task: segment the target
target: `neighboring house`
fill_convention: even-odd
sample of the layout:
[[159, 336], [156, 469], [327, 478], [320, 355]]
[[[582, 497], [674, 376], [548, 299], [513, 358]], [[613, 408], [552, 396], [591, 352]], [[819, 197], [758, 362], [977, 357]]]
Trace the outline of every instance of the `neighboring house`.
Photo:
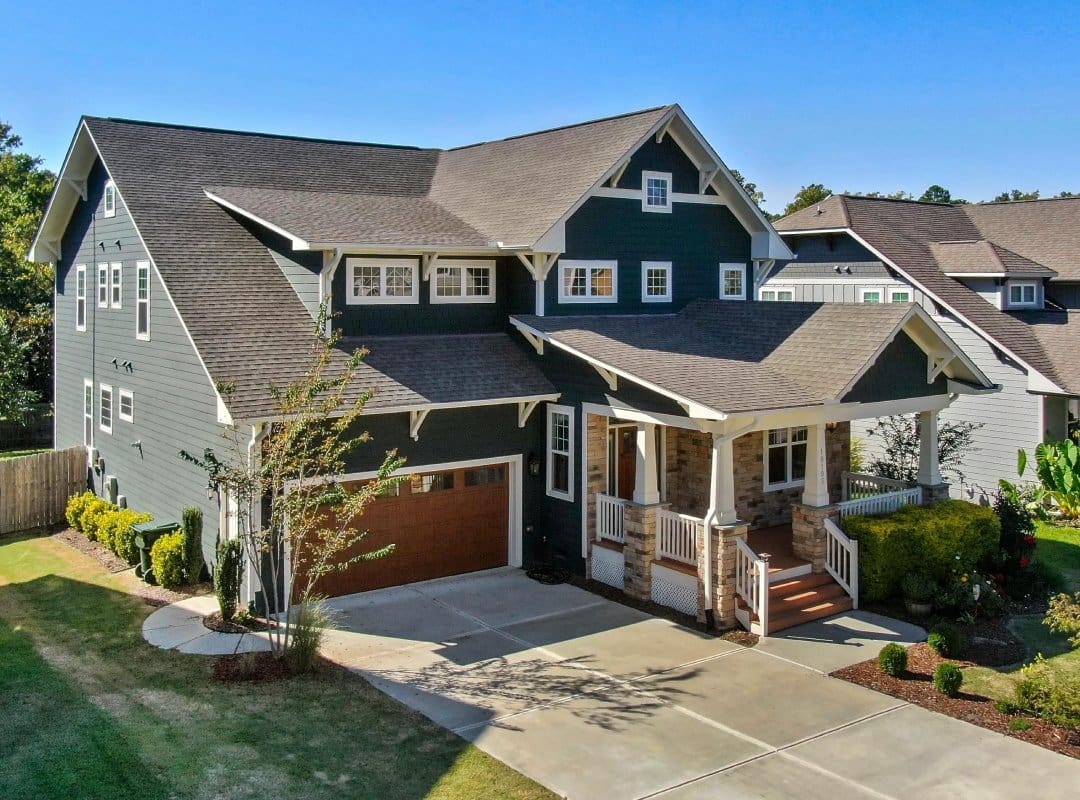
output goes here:
[[[741, 621], [767, 627], [758, 580], [791, 578], [776, 599], [792, 609], [771, 627], [849, 607], [850, 565], [840, 565], [825, 520], [848, 508], [848, 422], [889, 413], [922, 413], [932, 442], [936, 416], [956, 395], [995, 388], [920, 308], [754, 303], [760, 277], [791, 252], [678, 106], [665, 107], [452, 150], [344, 143], [96, 118], [82, 119], [30, 256], [56, 263], [56, 446], [87, 445], [93, 487], [164, 519], [195, 503], [206, 511], [204, 551], [211, 558], [216, 537], [234, 535], [228, 498], [218, 498], [200, 470], [176, 457], [179, 450], [225, 449], [221, 434], [233, 426], [250, 439], [252, 459], [275, 409], [267, 384], [282, 385], [303, 373], [321, 298], [327, 298], [345, 348], [369, 347], [356, 390], [375, 388], [362, 421], [373, 442], [355, 454], [343, 481], [369, 480], [388, 448], [400, 448], [412, 476], [394, 496], [378, 498], [364, 515], [365, 547], [393, 541], [394, 555], [323, 579], [322, 591], [340, 594], [505, 565], [549, 562], [725, 625]], [[930, 497], [941, 495], [935, 448], [926, 447], [920, 475]], [[886, 502], [916, 501], [922, 490], [867, 484], [857, 494], [887, 492]]]
[[[797, 257], [776, 265], [759, 291], [761, 299], [865, 303], [916, 303], [923, 306], [984, 372], [1003, 388], [999, 395], [963, 397], [942, 413], [942, 420], [977, 422], [973, 451], [964, 457], [965, 482], [953, 484], [954, 495], [989, 503], [1001, 477], [1016, 480], [1017, 450], [1024, 447], [1030, 453], [1038, 442], [1065, 438], [1077, 423], [1080, 372], [1080, 198], [988, 204], [945, 205], [852, 196], [835, 196], [774, 223]], [[866, 439], [867, 424], [852, 426], [873, 453], [874, 439]]]

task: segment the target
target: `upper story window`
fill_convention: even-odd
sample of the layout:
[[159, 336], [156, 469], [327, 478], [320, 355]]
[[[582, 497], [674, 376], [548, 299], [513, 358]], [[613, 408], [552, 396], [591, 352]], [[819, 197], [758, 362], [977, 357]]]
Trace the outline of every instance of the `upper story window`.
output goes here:
[[888, 288], [888, 298], [890, 303], [908, 303], [912, 302], [911, 290], [905, 287], [903, 288]]
[[560, 261], [559, 303], [579, 302], [617, 302], [617, 261], [579, 261]]
[[134, 407], [133, 392], [122, 388], [118, 390], [119, 402], [119, 416], [120, 420], [128, 422], [134, 422]]
[[112, 434], [112, 406], [113, 396], [112, 387], [101, 383], [99, 398], [99, 426], [101, 431]]
[[122, 307], [122, 263], [117, 262], [110, 265], [111, 271], [111, 283], [110, 304], [112, 308], [118, 309]]
[[745, 264], [720, 264], [720, 298], [725, 299], [735, 299], [740, 300], [745, 299]]
[[142, 340], [150, 340], [150, 265], [148, 261], [139, 261], [136, 265], [137, 277], [136, 298], [137, 302], [136, 325], [136, 338]]
[[574, 411], [570, 406], [548, 405], [547, 422], [547, 495], [573, 501], [573, 444], [574, 440], [573, 421]]
[[763, 301], [772, 301], [793, 302], [795, 298], [794, 287], [789, 287], [773, 286], [775, 287], [762, 288], [759, 292], [759, 299]]
[[346, 299], [348, 304], [415, 304], [419, 302], [418, 281], [418, 260], [412, 259], [348, 258], [347, 263], [347, 295]]
[[103, 308], [107, 308], [109, 304], [109, 264], [105, 263], [98, 266], [97, 287], [97, 306]]
[[671, 262], [644, 261], [642, 265], [642, 302], [670, 302], [672, 298], [672, 267]]
[[860, 287], [859, 292], [860, 302], [871, 304], [881, 304], [883, 301], [883, 290], [879, 287]]
[[802, 484], [805, 480], [807, 452], [808, 431], [806, 427], [772, 429], [765, 432], [764, 483], [766, 489], [781, 489]]
[[1019, 282], [1015, 281], [1011, 281], [1008, 285], [1008, 300], [1010, 306], [1035, 306], [1037, 301], [1036, 283], [1032, 281]]
[[86, 331], [86, 265], [76, 265], [75, 317], [76, 331]]
[[642, 210], [650, 212], [670, 213], [672, 209], [671, 200], [672, 173], [649, 171], [643, 171], [641, 180], [642, 192]]
[[431, 284], [431, 303], [495, 303], [495, 280], [496, 274], [494, 261], [455, 261], [437, 264]]
[[104, 217], [108, 218], [115, 217], [116, 211], [116, 190], [114, 181], [110, 180], [106, 182], [104, 190]]

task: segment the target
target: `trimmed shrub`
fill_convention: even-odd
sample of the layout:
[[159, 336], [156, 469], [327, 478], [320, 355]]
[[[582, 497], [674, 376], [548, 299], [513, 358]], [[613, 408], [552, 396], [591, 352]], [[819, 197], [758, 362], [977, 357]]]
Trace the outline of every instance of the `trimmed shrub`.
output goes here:
[[957, 665], [947, 662], [938, 665], [935, 671], [933, 680], [935, 688], [940, 692], [950, 697], [957, 697], [963, 682], [963, 672]]
[[904, 575], [920, 570], [925, 571], [932, 580], [943, 582], [948, 576], [958, 554], [964, 563], [977, 564], [986, 562], [998, 554], [1001, 528], [998, 518], [992, 509], [959, 500], [947, 500], [930, 507], [908, 505], [891, 514], [879, 516], [852, 516], [844, 520], [844, 528], [848, 535], [859, 541], [860, 583], [864, 597], [873, 602], [898, 595]]
[[67, 503], [65, 515], [68, 523], [74, 529], [82, 532], [82, 517], [90, 502], [99, 498], [91, 491], [72, 496]]
[[183, 534], [177, 532], [163, 535], [156, 540], [151, 549], [151, 563], [154, 576], [158, 583], [165, 588], [174, 588], [183, 584], [184, 550]]
[[903, 675], [907, 669], [908, 657], [907, 651], [902, 645], [895, 643], [889, 643], [880, 652], [878, 658], [878, 663], [881, 670], [887, 674], [894, 677], [899, 677]]
[[947, 623], [941, 623], [933, 628], [928, 636], [927, 643], [935, 652], [944, 657], [955, 658], [959, 656], [963, 648], [963, 640], [959, 629], [954, 625]]
[[90, 541], [98, 540], [98, 526], [107, 513], [116, 509], [115, 505], [106, 500], [96, 497], [88, 502], [81, 518], [82, 531]]
[[243, 552], [241, 542], [236, 539], [219, 542], [216, 553], [217, 559], [214, 569], [214, 587], [223, 620], [230, 620], [235, 612], [242, 580], [244, 566], [243, 561]]
[[138, 557], [138, 551], [135, 545], [136, 536], [133, 526], [153, 519], [150, 514], [139, 512], [126, 508], [108, 512], [103, 515], [98, 525], [98, 535], [99, 541], [110, 549], [117, 555], [130, 563], [134, 563]]
[[181, 529], [185, 537], [185, 568], [189, 581], [193, 583], [197, 582], [201, 576], [203, 568], [202, 540], [203, 522], [203, 512], [197, 507], [188, 507], [183, 510]]
[[1052, 669], [1040, 654], [1031, 664], [1021, 669], [1022, 679], [1016, 684], [1015, 691], [1016, 706], [1021, 710], [1044, 719], [1054, 724], [1080, 731], [1080, 681], [1073, 675]]

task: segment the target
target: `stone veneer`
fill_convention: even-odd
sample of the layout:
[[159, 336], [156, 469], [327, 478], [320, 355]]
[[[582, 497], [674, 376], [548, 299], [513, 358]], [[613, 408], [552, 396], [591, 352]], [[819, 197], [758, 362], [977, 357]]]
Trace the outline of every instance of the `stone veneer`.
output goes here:
[[792, 548], [795, 555], [802, 559], [811, 563], [813, 572], [818, 573], [824, 571], [826, 558], [827, 536], [824, 526], [824, 520], [829, 518], [837, 523], [839, 519], [839, 511], [836, 505], [821, 507], [806, 506], [800, 503], [792, 506]]
[[591, 551], [596, 529], [596, 511], [595, 494], [606, 493], [608, 481], [607, 474], [608, 463], [607, 458], [607, 418], [599, 415], [587, 414], [586, 419], [585, 432], [586, 438], [586, 476], [587, 496], [583, 498], [586, 508], [586, 530], [589, 544], [586, 562], [586, 575], [592, 578], [591, 559]]
[[624, 526], [625, 540], [623, 552], [625, 566], [624, 581], [626, 594], [635, 599], [645, 601], [651, 600], [652, 592], [652, 564], [656, 554], [657, 510], [664, 506], [629, 503], [625, 508]]
[[933, 505], [939, 502], [950, 499], [950, 484], [946, 483], [941, 483], [934, 485], [920, 484], [923, 491], [923, 505]]

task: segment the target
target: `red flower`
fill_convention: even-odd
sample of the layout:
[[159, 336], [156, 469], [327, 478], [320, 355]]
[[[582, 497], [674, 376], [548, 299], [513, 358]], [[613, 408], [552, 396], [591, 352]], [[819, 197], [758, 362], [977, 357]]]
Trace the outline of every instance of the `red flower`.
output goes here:
[[1033, 545], [1036, 539], [1035, 535], [1031, 534], [1027, 534], [1029, 535], [1025, 535], [1024, 540], [1025, 544], [1029, 545]]
[[1030, 564], [1030, 557], [1026, 554], [1021, 556], [1019, 560], [1019, 564], [1022, 569], [1026, 569]]

